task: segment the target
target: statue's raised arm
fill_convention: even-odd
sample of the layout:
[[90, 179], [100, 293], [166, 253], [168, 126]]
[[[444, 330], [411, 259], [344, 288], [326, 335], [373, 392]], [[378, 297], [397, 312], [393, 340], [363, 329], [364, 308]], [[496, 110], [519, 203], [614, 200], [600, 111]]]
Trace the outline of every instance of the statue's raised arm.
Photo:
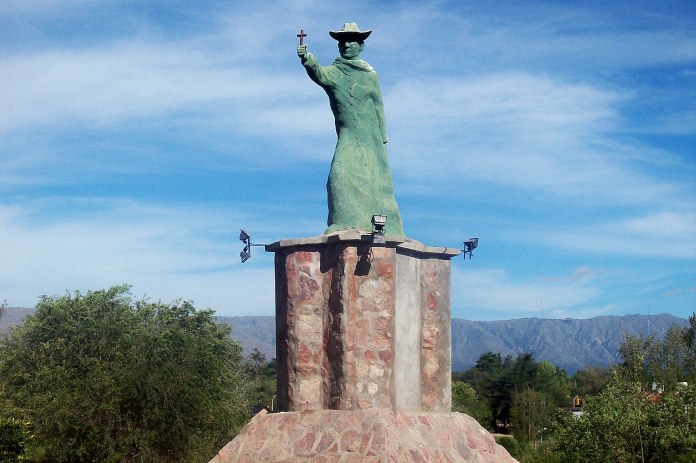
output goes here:
[[[356, 23], [346, 23], [340, 31], [330, 31], [329, 35], [337, 41], [340, 54], [330, 66], [321, 66], [303, 43], [297, 48], [297, 53], [310, 78], [324, 89], [328, 96], [338, 137], [327, 185], [329, 212], [327, 233], [351, 228], [371, 230], [371, 217], [376, 214], [388, 216], [386, 235], [404, 236], [402, 221], [393, 193], [392, 178], [387, 159], [386, 149], [387, 137], [382, 97], [376, 72], [368, 63], [360, 59], [359, 55], [365, 49], [365, 41], [372, 31], [361, 31]], [[298, 36], [302, 39], [303, 30]]]

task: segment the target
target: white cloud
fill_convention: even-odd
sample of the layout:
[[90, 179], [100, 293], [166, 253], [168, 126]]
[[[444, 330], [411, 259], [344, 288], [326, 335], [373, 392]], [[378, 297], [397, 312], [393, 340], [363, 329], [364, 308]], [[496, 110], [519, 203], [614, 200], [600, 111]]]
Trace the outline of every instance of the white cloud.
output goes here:
[[187, 45], [152, 44], [143, 42], [124, 42], [85, 49], [44, 51], [36, 54], [5, 57], [0, 64], [4, 70], [0, 78], [0, 97], [6, 106], [0, 119], [0, 128], [6, 132], [43, 125], [61, 126], [67, 123], [97, 125], [112, 124], [129, 119], [154, 118], [182, 111], [202, 111], [207, 113], [230, 112], [236, 118], [245, 120], [250, 114], [242, 114], [257, 104], [268, 107], [268, 101], [282, 98], [283, 90], [300, 80], [300, 76], [274, 75], [249, 66], [232, 65], [219, 62], [212, 50], [191, 48]]
[[601, 316], [604, 315], [613, 315], [619, 308], [618, 306], [611, 304], [612, 305], [600, 306], [595, 306], [577, 307], [570, 309], [566, 308], [556, 309], [545, 313], [545, 318], [551, 318], [560, 319], [564, 318], [583, 319]]
[[[133, 2], [37, 1], [0, 2], [2, 49], [0, 67], [1, 132], [0, 187], [7, 200], [0, 211], [1, 288], [16, 298], [127, 282], [159, 299], [190, 298], [200, 305], [233, 310], [272, 311], [272, 264], [258, 255], [242, 268], [237, 263], [236, 220], [261, 240], [312, 235], [324, 229], [324, 173], [314, 186], [298, 191], [322, 158], [327, 169], [336, 138], [325, 94], [305, 76], [295, 54], [297, 28], [308, 29], [310, 48], [327, 65], [337, 50], [325, 31], [351, 19], [374, 29], [366, 56], [379, 71], [386, 104], [390, 158], [400, 194], [412, 208], [405, 220], [410, 233], [432, 233], [438, 240], [458, 235], [460, 229], [479, 229], [508, 249], [526, 243], [539, 252], [528, 265], [539, 275], [544, 255], [566, 253], [565, 265], [579, 268], [574, 274], [546, 279], [503, 269], [505, 260], [491, 261], [483, 271], [454, 271], [453, 298], [465, 311], [483, 308], [497, 314], [536, 314], [543, 299], [547, 313], [600, 313], [615, 307], [600, 298], [606, 264], [584, 266], [583, 257], [650, 258], [666, 267], [696, 256], [691, 152], [670, 143], [670, 134], [694, 134], [687, 82], [694, 60], [693, 17], [650, 6], [605, 5], [601, 8], [549, 4], [422, 2], [416, 6], [366, 1], [336, 6], [313, 1], [222, 3], [153, 3], [146, 12]], [[201, 208], [183, 187], [175, 204], [150, 204], [140, 195], [150, 177], [167, 175], [197, 174], [196, 187], [211, 173], [230, 172], [230, 185], [247, 203], [218, 202]], [[133, 201], [97, 199], [68, 206], [52, 195], [132, 195]], [[147, 198], [176, 197], [154, 181]], [[659, 281], [653, 286], [662, 291], [684, 283]], [[665, 141], [644, 141], [647, 131], [661, 133]], [[101, 20], [109, 22], [108, 32], [100, 31]], [[143, 182], [131, 189], [132, 178]]]
[[30, 206], [0, 206], [0, 261], [4, 262], [0, 270], [0, 280], [3, 293], [0, 297], [17, 306], [33, 305], [40, 294], [61, 294], [65, 291], [99, 289], [122, 283], [134, 284], [133, 295], [140, 296], [146, 293], [153, 298], [168, 301], [181, 298], [195, 301], [198, 308], [211, 307], [223, 314], [272, 314], [274, 305], [272, 260], [257, 248], [256, 264], [241, 266], [237, 255], [241, 248], [234, 231], [229, 229], [229, 221], [234, 217], [223, 217], [213, 211], [198, 207], [179, 209], [141, 204], [130, 201], [87, 200], [72, 202], [71, 206], [84, 209], [71, 218], [64, 217], [59, 221], [41, 216], [57, 205], [55, 199]]
[[92, 0], [5, 0], [0, 5], [0, 13], [5, 14], [30, 14], [34, 15], [39, 14], [47, 14], [64, 13], [67, 6], [75, 8], [90, 4]]
[[[0, 63], [5, 71], [0, 78], [0, 96], [10, 109], [0, 115], [0, 130], [11, 131], [39, 126], [63, 126], [70, 123], [92, 126], [123, 124], [156, 125], [156, 121], [178, 115], [187, 115], [178, 133], [228, 132], [231, 141], [238, 134], [269, 139], [298, 148], [302, 142], [309, 148], [293, 150], [294, 156], [317, 159], [331, 152], [332, 123], [324, 93], [308, 80], [297, 63], [290, 74], [284, 64], [251, 65], [245, 57], [255, 51], [233, 46], [244, 34], [245, 17], [255, 19], [248, 24], [263, 23], [273, 31], [257, 39], [264, 42], [279, 37], [278, 22], [272, 8], [262, 13], [242, 10], [231, 25], [216, 24], [217, 29], [179, 43], [171, 43], [131, 39], [97, 44], [91, 48], [57, 49], [26, 55], [9, 55]], [[605, 89], [589, 83], [575, 83], [559, 77], [525, 71], [506, 71], [473, 76], [443, 78], [424, 74], [422, 69], [412, 78], [383, 83], [387, 108], [390, 156], [395, 169], [413, 183], [434, 175], [449, 183], [464, 178], [504, 186], [542, 191], [553, 196], [581, 198], [585, 200], [631, 202], [648, 200], [659, 201], [674, 191], [670, 186], [645, 176], [625, 164], [633, 149], [623, 144], [612, 142], [609, 136], [622, 122], [616, 106], [630, 97], [624, 91]], [[436, 3], [421, 7], [431, 19], [443, 16]], [[414, 14], [403, 12], [396, 17], [406, 25], [414, 23]], [[248, 162], [271, 164], [273, 157], [255, 156]], [[302, 10], [302, 3], [288, 7], [294, 16]], [[278, 48], [268, 44], [274, 59]], [[318, 149], [316, 140], [328, 145]]]
[[[696, 59], [693, 33], [693, 9], [682, 2], [646, 2], [642, 4], [619, 2], [602, 5], [600, 9], [595, 5], [552, 4], [547, 2], [497, 2], [483, 7], [476, 4], [464, 6], [458, 14], [446, 15], [448, 3], [442, 8], [443, 16], [438, 27], [433, 32], [441, 42], [447, 40], [466, 50], [465, 56], [472, 56], [465, 63], [471, 67], [484, 67], [492, 63], [505, 66], [526, 61], [527, 65], [541, 69], [555, 69], [559, 63], [573, 67], [578, 75], [598, 69], [609, 70], [679, 64]], [[650, 25], [645, 27], [648, 16]]]
[[[389, 112], [395, 117], [430, 129], [446, 121], [476, 123], [484, 119], [492, 124], [502, 124], [513, 129], [523, 135], [529, 132], [555, 132], [562, 128], [585, 134], [593, 130], [608, 130], [616, 114], [611, 105], [621, 99], [621, 95], [585, 84], [566, 83], [543, 76], [517, 71], [468, 77], [446, 78], [430, 77], [426, 86], [422, 80], [404, 80], [389, 88], [392, 101]], [[565, 134], [557, 133], [559, 137]]]
[[675, 240], [683, 242], [690, 240], [696, 240], [696, 213], [679, 213], [671, 211], [663, 211], [650, 214], [646, 216], [623, 221], [617, 224], [617, 227], [647, 240], [658, 240], [662, 239]]
[[654, 150], [621, 139], [622, 118], [617, 106], [630, 96], [588, 84], [577, 84], [523, 72], [508, 72], [468, 78], [430, 78], [425, 86], [422, 81], [403, 80], [387, 90], [388, 110], [388, 128], [391, 133], [390, 156], [394, 169], [415, 184], [423, 178], [437, 178], [454, 186], [471, 181], [545, 195], [536, 197], [545, 201], [570, 201], [585, 204], [608, 203], [628, 205], [654, 205], [677, 201], [688, 193], [688, 185], [663, 180], [654, 175], [656, 168], [664, 168], [675, 155]]
[[503, 269], [493, 268], [469, 270], [454, 267], [452, 273], [452, 282], [453, 316], [469, 319], [498, 319], [502, 317], [537, 316], [541, 316], [542, 306], [549, 314], [560, 313], [591, 302], [593, 298], [600, 294], [599, 288], [586, 278], [569, 278], [551, 280], [543, 278], [535, 279], [530, 277], [522, 279], [512, 277]]
[[540, 231], [537, 235], [549, 245], [599, 254], [666, 258], [675, 259], [696, 259], [696, 213], [690, 212], [663, 211], [636, 218], [612, 221], [598, 222], [594, 225], [556, 231]]

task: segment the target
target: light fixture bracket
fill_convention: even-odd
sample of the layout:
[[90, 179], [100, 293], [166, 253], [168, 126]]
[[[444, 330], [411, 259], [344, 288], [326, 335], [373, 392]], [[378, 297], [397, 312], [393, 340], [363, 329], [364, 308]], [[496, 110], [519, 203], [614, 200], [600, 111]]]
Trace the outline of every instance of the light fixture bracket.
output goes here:
[[469, 238], [463, 242], [464, 246], [464, 249], [462, 249], [464, 259], [466, 259], [467, 255], [469, 256], [469, 259], [471, 259], [473, 254], [473, 250], [477, 248], [478, 246], [479, 238]]
[[268, 246], [265, 244], [256, 244], [252, 243], [250, 234], [241, 228], [239, 238], [245, 245], [243, 249], [240, 253], [240, 258], [242, 263], [244, 263], [251, 258], [251, 248], [254, 246]]

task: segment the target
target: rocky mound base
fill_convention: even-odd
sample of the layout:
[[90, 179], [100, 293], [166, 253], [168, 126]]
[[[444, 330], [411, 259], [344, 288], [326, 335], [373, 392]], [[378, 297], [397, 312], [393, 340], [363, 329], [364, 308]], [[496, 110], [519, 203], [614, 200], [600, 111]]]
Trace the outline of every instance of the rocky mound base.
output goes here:
[[516, 462], [504, 448], [495, 443], [494, 438], [471, 417], [458, 413], [402, 413], [374, 409], [361, 411], [344, 411], [326, 410], [265, 414], [259, 414], [242, 430], [238, 436], [226, 445], [210, 463], [248, 463], [271, 462], [295, 463], [304, 462], [396, 462], [400, 463], [421, 462], [512, 463]]

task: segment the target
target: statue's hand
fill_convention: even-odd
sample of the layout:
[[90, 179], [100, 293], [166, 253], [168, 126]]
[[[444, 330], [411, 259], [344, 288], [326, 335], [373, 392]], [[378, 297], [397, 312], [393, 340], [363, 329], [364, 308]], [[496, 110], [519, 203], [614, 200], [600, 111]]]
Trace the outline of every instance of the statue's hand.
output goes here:
[[307, 51], [307, 47], [306, 45], [302, 45], [297, 47], [297, 55], [304, 61], [306, 58], [308, 53]]

